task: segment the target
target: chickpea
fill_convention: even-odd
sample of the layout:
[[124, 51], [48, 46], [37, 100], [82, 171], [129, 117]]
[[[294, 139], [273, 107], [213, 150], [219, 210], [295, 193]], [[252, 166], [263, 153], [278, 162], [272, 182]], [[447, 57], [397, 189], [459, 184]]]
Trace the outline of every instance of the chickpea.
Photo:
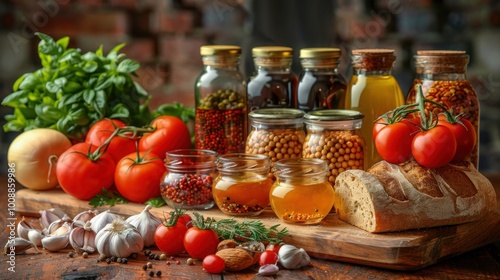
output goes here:
[[305, 132], [301, 129], [279, 128], [268, 130], [255, 130], [251, 131], [247, 139], [245, 152], [251, 154], [264, 154], [270, 157], [272, 164], [280, 159], [293, 158], [298, 158], [302, 156], [302, 149], [305, 138]]

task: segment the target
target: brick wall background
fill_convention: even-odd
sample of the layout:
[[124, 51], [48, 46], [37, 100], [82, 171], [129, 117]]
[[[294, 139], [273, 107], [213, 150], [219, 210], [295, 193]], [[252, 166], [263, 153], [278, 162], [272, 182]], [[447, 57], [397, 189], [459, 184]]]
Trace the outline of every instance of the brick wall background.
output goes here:
[[[194, 106], [194, 80], [201, 70], [200, 46], [206, 44], [241, 44], [244, 34], [246, 12], [241, 0], [24, 0], [7, 0], [0, 3], [0, 69], [0, 99], [9, 94], [13, 83], [22, 73], [39, 68], [39, 61], [36, 52], [37, 39], [32, 35], [36, 31], [44, 32], [56, 38], [70, 36], [72, 46], [87, 50], [96, 50], [101, 43], [106, 51], [123, 41], [128, 45], [122, 51], [141, 64], [138, 80], [153, 97], [151, 106], [177, 101], [189, 106]], [[350, 49], [368, 47], [386, 47], [395, 49], [398, 57], [394, 73], [406, 93], [413, 78], [411, 56], [418, 49], [464, 49], [472, 56], [467, 75], [475, 87], [481, 101], [481, 159], [480, 168], [482, 172], [500, 171], [500, 0], [449, 1], [373, 0], [360, 1], [332, 0], [336, 7], [332, 14], [335, 46], [342, 49], [344, 56], [339, 71], [349, 78], [351, 72], [348, 55]], [[15, 134], [0, 132], [0, 172], [6, 172], [6, 151]], [[4, 123], [3, 116], [8, 113], [10, 108], [0, 107], [0, 124]], [[284, 4], [282, 12], [286, 14], [287, 8]]]

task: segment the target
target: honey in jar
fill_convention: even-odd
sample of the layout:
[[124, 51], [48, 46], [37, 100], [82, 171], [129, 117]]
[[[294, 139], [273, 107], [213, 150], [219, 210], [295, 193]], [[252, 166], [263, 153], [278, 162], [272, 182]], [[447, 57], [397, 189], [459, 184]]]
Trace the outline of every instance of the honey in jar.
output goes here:
[[[474, 88], [468, 80], [466, 76], [466, 71], [469, 58], [465, 51], [441, 50], [421, 50], [414, 56], [414, 60], [416, 71], [416, 76], [405, 101], [408, 105], [416, 102], [416, 96], [415, 85], [420, 84], [425, 98], [439, 103], [452, 110], [454, 115], [462, 114], [463, 117], [469, 120], [475, 129], [477, 139], [476, 144], [471, 153], [465, 160], [470, 161], [477, 167], [479, 159], [479, 132], [480, 104]], [[426, 102], [425, 107], [426, 113], [432, 112], [436, 116], [444, 110], [433, 104]]]
[[271, 206], [274, 212], [280, 219], [286, 223], [299, 224], [316, 224], [322, 221], [328, 214], [333, 206], [333, 189], [327, 180], [328, 165], [325, 160], [313, 158], [302, 158], [298, 159], [286, 159], [278, 161], [272, 169], [272, 172], [276, 178], [270, 192], [270, 200]]
[[255, 216], [260, 214], [269, 204], [269, 193], [273, 180], [269, 177], [270, 167], [270, 158], [264, 155], [255, 155], [234, 153], [220, 156], [217, 163], [217, 167], [219, 174], [213, 184], [213, 188], [212, 192], [216, 204], [222, 212], [229, 215], [242, 216]]
[[345, 109], [349, 109], [361, 112], [364, 116], [364, 124], [361, 129], [361, 133], [366, 143], [366, 168], [369, 168], [382, 159], [376, 150], [372, 133], [373, 124], [376, 119], [387, 112], [405, 103], [404, 96], [398, 83], [391, 71], [396, 58], [394, 54], [394, 50], [384, 49], [360, 49], [352, 51], [352, 62], [354, 72], [347, 86], [346, 101]]

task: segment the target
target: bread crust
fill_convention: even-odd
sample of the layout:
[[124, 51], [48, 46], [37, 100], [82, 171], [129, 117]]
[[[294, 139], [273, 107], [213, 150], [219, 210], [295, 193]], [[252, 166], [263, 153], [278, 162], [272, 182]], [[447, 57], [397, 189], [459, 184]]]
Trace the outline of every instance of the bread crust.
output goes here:
[[[407, 165], [396, 165], [381, 161], [372, 167], [368, 172], [361, 170], [348, 170], [343, 172], [337, 177], [334, 187], [334, 206], [340, 219], [370, 232], [389, 232], [457, 224], [478, 220], [496, 211], [496, 194], [490, 181], [474, 168], [473, 164], [456, 165], [450, 164], [444, 169], [433, 169], [408, 171]], [[383, 182], [398, 180], [402, 192], [407, 200], [400, 200], [401, 196], [393, 197], [385, 190]], [[432, 189], [426, 188], [425, 183], [435, 181], [436, 185]], [[407, 177], [409, 173], [417, 179], [410, 181]], [[378, 179], [382, 177], [389, 177], [384, 179]], [[419, 178], [423, 176], [429, 178]]]

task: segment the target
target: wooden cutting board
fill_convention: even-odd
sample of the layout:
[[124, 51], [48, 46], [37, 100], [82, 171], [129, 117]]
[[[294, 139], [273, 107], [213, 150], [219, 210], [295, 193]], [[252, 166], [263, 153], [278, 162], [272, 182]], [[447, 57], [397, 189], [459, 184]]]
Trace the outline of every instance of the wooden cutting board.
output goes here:
[[[290, 235], [285, 238], [285, 242], [303, 248], [312, 256], [320, 258], [398, 270], [414, 270], [428, 266], [438, 262], [443, 259], [460, 254], [493, 242], [500, 241], [500, 212], [478, 221], [459, 225], [407, 231], [395, 233], [372, 234], [339, 220], [335, 214], [329, 214], [319, 225], [295, 225], [285, 224], [276, 217], [271, 209], [266, 209], [261, 215], [255, 218], [235, 218], [240, 219], [259, 219], [267, 226], [281, 224], [280, 228], [287, 226]], [[87, 201], [82, 201], [68, 195], [59, 189], [41, 192], [23, 189], [16, 192], [16, 210], [18, 214], [34, 216], [38, 215], [40, 210], [59, 208], [72, 217], [81, 212], [92, 208]], [[98, 211], [110, 210], [125, 217], [138, 213], [143, 210], [144, 205], [129, 203], [114, 206], [97, 208]], [[210, 210], [198, 211], [205, 216], [217, 219], [230, 218], [215, 207]], [[173, 210], [167, 206], [150, 210], [155, 216], [163, 217], [163, 213], [168, 213]]]

